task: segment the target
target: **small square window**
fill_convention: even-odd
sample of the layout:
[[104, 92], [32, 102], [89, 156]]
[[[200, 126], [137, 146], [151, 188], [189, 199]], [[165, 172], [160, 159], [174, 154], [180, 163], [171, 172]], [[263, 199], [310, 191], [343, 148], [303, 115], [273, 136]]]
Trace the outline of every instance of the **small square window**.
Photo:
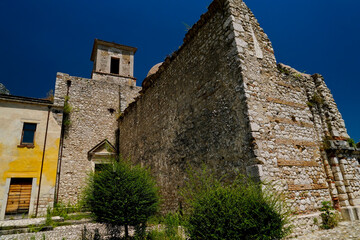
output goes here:
[[23, 127], [21, 143], [23, 145], [33, 145], [34, 143], [34, 138], [37, 125], [36, 123], [24, 123]]
[[117, 74], [119, 74], [120, 59], [119, 58], [111, 57], [110, 73]]

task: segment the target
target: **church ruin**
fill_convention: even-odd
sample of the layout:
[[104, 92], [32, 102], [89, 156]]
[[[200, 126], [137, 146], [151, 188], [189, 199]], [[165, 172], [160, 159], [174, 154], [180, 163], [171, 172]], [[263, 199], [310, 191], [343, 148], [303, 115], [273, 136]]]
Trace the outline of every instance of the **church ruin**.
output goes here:
[[178, 208], [180, 199], [177, 192], [186, 178], [185, 170], [189, 165], [197, 168], [205, 164], [216, 170], [217, 175], [231, 175], [238, 171], [266, 181], [275, 181], [278, 187], [285, 192], [298, 215], [298, 228], [307, 231], [316, 228], [312, 217], [317, 216], [322, 201], [331, 200], [346, 219], [355, 220], [360, 218], [360, 149], [350, 145], [345, 125], [332, 96], [320, 74], [309, 75], [301, 73], [283, 64], [277, 64], [271, 42], [248, 7], [240, 0], [214, 0], [200, 19], [186, 34], [183, 45], [149, 73], [141, 88], [137, 87], [133, 72], [135, 48], [95, 39], [91, 59], [94, 63], [92, 78], [88, 79], [70, 76], [62, 73], [57, 74], [54, 105], [70, 104], [69, 124], [63, 127], [59, 157], [56, 194], [59, 201], [77, 200], [87, 172], [96, 169], [97, 165], [104, 164], [110, 158], [119, 154], [145, 166], [149, 166], [160, 187], [164, 199], [163, 210], [174, 210]]

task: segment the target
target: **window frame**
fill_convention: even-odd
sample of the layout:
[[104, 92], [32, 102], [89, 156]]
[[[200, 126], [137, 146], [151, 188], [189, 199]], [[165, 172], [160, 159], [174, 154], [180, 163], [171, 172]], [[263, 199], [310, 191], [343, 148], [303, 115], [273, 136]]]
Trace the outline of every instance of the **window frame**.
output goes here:
[[[35, 143], [35, 136], [37, 128], [37, 123], [29, 122], [23, 122], [23, 125], [21, 139], [19, 147], [20, 146], [33, 147]], [[32, 142], [24, 142], [24, 132], [26, 131], [33, 132], [33, 135]], [[25, 129], [26, 124], [32, 125], [36, 127], [32, 130], [33, 129]]]
[[[112, 74], [119, 75], [120, 73], [120, 58], [118, 57], [113, 57], [113, 55], [110, 59], [110, 73]], [[118, 63], [116, 68], [117, 72], [118, 73], [116, 73], [111, 70], [115, 70], [113, 68], [113, 66], [115, 66], [117, 65], [113, 63], [113, 60], [116, 60], [117, 64]]]

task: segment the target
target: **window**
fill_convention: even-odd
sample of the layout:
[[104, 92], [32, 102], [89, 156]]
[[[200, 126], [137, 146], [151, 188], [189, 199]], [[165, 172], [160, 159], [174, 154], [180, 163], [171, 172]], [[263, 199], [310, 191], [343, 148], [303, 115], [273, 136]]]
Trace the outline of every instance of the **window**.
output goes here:
[[21, 145], [33, 145], [34, 143], [34, 138], [37, 125], [36, 123], [24, 123], [23, 128], [22, 134]]
[[121, 59], [112, 57], [111, 58], [110, 73], [117, 74], [119, 74], [119, 70], [120, 60]]

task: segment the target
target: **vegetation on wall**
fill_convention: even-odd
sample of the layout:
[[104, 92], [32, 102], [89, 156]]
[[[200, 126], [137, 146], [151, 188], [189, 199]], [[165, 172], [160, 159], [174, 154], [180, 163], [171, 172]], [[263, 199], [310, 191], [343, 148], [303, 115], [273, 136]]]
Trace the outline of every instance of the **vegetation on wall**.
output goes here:
[[356, 148], [357, 146], [357, 145], [354, 140], [354, 139], [351, 138], [347, 140], [348, 143], [350, 147], [352, 147]]
[[63, 111], [63, 123], [65, 131], [66, 132], [71, 124], [70, 117], [70, 113], [72, 112], [73, 108], [70, 104], [69, 101], [70, 97], [69, 96], [65, 96], [64, 106]]
[[340, 218], [340, 214], [336, 211], [333, 210], [335, 209], [331, 206], [331, 202], [329, 201], [323, 201], [322, 204], [322, 206], [320, 210], [322, 213], [321, 212], [322, 223], [321, 227], [324, 229], [329, 229], [333, 228], [337, 226]]
[[319, 94], [315, 92], [313, 96], [311, 98], [307, 103], [307, 104], [309, 107], [313, 107], [315, 105], [320, 105], [324, 103], [324, 100]]
[[47, 92], [46, 97], [45, 99], [50, 101], [53, 102], [54, 100], [54, 91], [51, 89]]

